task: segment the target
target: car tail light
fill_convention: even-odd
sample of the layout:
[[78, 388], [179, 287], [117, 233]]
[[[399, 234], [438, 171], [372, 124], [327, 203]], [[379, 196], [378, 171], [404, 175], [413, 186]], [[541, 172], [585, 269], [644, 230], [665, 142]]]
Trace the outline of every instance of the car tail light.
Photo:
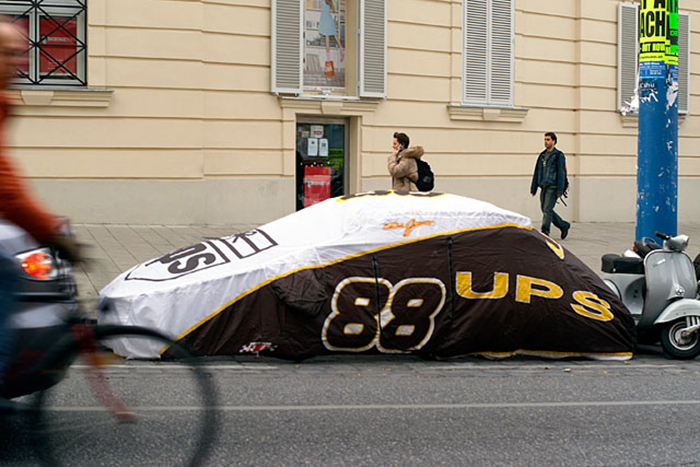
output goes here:
[[40, 249], [17, 255], [21, 268], [31, 277], [38, 280], [48, 280], [55, 279], [58, 274], [57, 266], [52, 255], [48, 249]]

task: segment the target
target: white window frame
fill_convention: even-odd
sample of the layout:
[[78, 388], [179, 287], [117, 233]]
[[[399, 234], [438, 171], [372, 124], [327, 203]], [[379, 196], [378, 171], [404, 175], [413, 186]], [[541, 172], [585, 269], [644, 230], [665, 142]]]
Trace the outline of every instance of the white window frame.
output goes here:
[[[514, 0], [463, 0], [462, 6], [463, 20], [462, 25], [463, 29], [462, 62], [462, 105], [471, 106], [502, 107], [514, 107], [514, 66], [515, 62], [514, 51], [515, 25]], [[468, 11], [470, 6], [484, 9], [486, 36], [483, 51], [486, 62], [483, 70], [477, 70], [477, 80], [483, 79], [485, 89], [482, 97], [469, 96], [469, 89], [468, 50], [470, 46], [469, 41], [469, 20]], [[510, 56], [502, 57], [496, 57], [500, 50], [494, 47], [494, 23], [503, 19], [493, 17], [494, 1], [509, 2], [509, 19], [508, 17], [510, 35], [505, 53]], [[504, 86], [503, 80], [499, 80], [495, 70], [494, 60], [508, 61], [507, 80]], [[495, 91], [496, 87], [507, 88], [507, 96], [497, 96]], [[478, 77], [478, 73], [483, 73], [482, 77]]]
[[38, 43], [40, 40], [38, 26], [40, 18], [48, 16], [55, 18], [65, 18], [75, 16], [77, 23], [76, 37], [79, 42], [85, 45], [82, 51], [79, 51], [76, 57], [76, 70], [75, 77], [57, 78], [41, 77], [39, 67], [41, 47], [30, 47], [29, 58], [29, 78], [16, 78], [15, 83], [20, 85], [41, 86], [87, 86], [87, 47], [86, 43], [87, 31], [87, 12], [85, 0], [45, 0], [39, 5], [39, 9], [36, 9], [25, 1], [11, 0], [0, 0], [0, 14], [13, 15], [25, 15], [28, 11], [29, 25], [29, 40]]

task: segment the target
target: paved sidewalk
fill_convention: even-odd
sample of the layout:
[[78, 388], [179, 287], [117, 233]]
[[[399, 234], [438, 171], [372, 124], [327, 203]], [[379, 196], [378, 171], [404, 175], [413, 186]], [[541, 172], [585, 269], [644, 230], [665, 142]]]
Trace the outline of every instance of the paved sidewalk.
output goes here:
[[[81, 266], [76, 272], [81, 297], [86, 300], [88, 307], [94, 309], [99, 291], [122, 272], [137, 264], [155, 258], [173, 250], [196, 243], [207, 237], [219, 237], [250, 229], [250, 227], [192, 225], [188, 226], [74, 224], [73, 228], [80, 241], [89, 245], [88, 256], [93, 259], [87, 271]], [[568, 238], [560, 242], [595, 271], [600, 272], [600, 258], [604, 253], [621, 253], [632, 245], [635, 231], [635, 223], [573, 223]], [[680, 223], [678, 232], [689, 235], [691, 239], [688, 253], [692, 259], [700, 250], [700, 223]], [[558, 231], [554, 230], [554, 239], [558, 237]]]

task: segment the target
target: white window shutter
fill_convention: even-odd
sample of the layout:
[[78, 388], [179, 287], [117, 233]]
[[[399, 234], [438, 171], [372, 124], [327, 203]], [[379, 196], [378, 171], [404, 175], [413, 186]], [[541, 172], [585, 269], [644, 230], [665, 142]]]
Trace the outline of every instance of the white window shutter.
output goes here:
[[360, 0], [360, 21], [361, 29], [360, 52], [360, 97], [386, 98], [387, 64], [386, 60], [387, 50], [387, 0]]
[[620, 3], [618, 10], [618, 98], [617, 105], [619, 110], [632, 99], [637, 85], [638, 51], [638, 4]]
[[513, 26], [513, 19], [514, 13], [512, 0], [491, 0], [490, 51], [489, 104], [493, 105], [512, 106], [513, 102], [513, 39], [514, 35]]
[[272, 22], [271, 35], [272, 48], [271, 67], [272, 91], [280, 93], [302, 94], [303, 68], [303, 39], [304, 11], [303, 0], [272, 0]]
[[691, 110], [689, 109], [690, 95], [690, 18], [689, 13], [679, 13], [679, 38], [678, 42], [679, 48], [678, 83], [679, 85], [678, 106], [679, 113], [687, 113]]
[[488, 100], [488, 51], [489, 47], [488, 34], [488, 0], [465, 0], [464, 19], [464, 49], [463, 104], [487, 104]]

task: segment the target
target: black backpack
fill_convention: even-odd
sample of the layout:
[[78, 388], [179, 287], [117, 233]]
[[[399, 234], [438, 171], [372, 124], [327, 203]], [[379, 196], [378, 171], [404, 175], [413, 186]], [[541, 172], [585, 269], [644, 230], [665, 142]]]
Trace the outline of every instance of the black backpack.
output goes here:
[[[563, 198], [567, 198], [568, 196], [569, 183], [568, 174], [568, 170], [566, 164], [566, 159], [564, 159], [564, 169], [565, 173], [564, 190], [561, 196]], [[562, 199], [561, 198], [562, 203], [566, 206], [566, 202]], [[559, 154], [558, 157], [560, 157]], [[563, 153], [558, 153], [561, 154]]]
[[418, 177], [415, 183], [418, 190], [422, 192], [427, 192], [431, 191], [434, 187], [434, 175], [428, 163], [416, 157], [416, 161], [418, 170]]

